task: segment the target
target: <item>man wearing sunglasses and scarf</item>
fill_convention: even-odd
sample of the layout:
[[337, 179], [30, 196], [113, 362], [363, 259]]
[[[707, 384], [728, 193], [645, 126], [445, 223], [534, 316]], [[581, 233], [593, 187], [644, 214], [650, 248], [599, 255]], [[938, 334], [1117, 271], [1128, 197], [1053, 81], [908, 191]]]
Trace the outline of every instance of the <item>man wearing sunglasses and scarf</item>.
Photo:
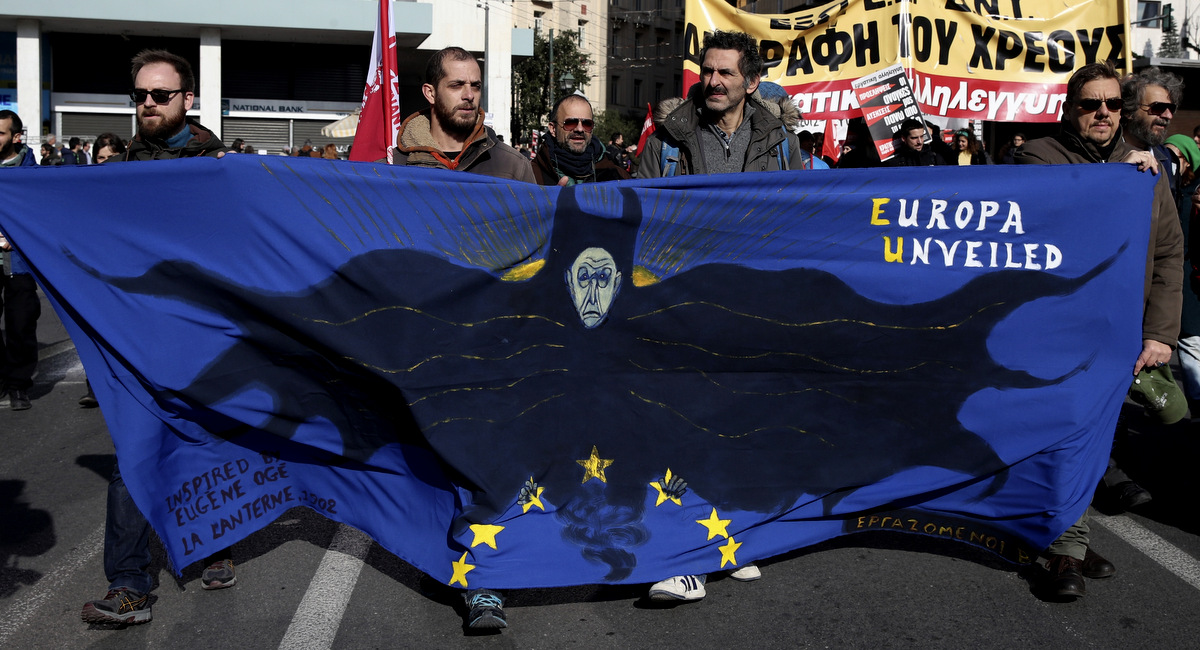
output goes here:
[[630, 175], [609, 157], [603, 143], [593, 137], [593, 111], [589, 101], [581, 95], [572, 94], [561, 98], [552, 109], [548, 126], [551, 137], [544, 140], [533, 162], [533, 173], [538, 184], [568, 186], [581, 183], [628, 179]]
[[[1119, 77], [1110, 60], [1084, 65], [1068, 80], [1059, 135], [1030, 141], [1014, 157], [1016, 164], [1070, 164], [1115, 162], [1134, 163], [1140, 171], [1160, 172], [1159, 166], [1151, 152], [1134, 150], [1121, 136], [1120, 112], [1124, 104]], [[1142, 369], [1162, 366], [1169, 361], [1180, 330], [1183, 270], [1183, 235], [1166, 177], [1160, 175], [1155, 186], [1151, 209], [1150, 241], [1143, 279], [1144, 287], [1142, 351], [1133, 362], [1131, 381]], [[1050, 581], [1046, 586], [1046, 595], [1059, 600], [1072, 600], [1084, 596], [1086, 589], [1084, 578], [1105, 578], [1116, 574], [1114, 565], [1090, 549], [1087, 511], [1045, 551]], [[1096, 187], [1079, 187], [1080, 192], [1096, 192]]]
[[[129, 95], [136, 105], [137, 132], [131, 145], [125, 153], [112, 156], [107, 162], [161, 160], [201, 156], [221, 158], [228, 150], [213, 132], [185, 116], [194, 103], [195, 78], [188, 60], [163, 50], [144, 50], [132, 59], [132, 89]], [[115, 465], [108, 489], [105, 527], [104, 566], [110, 588], [104, 598], [83, 604], [81, 617], [84, 622], [122, 625], [150, 622], [152, 615], [148, 594], [154, 579], [147, 570], [151, 560], [149, 545], [150, 525], [132, 499], [121, 475], [119, 465]], [[201, 579], [203, 589], [215, 589], [233, 586], [236, 580], [227, 549], [208, 558]]]
[[393, 164], [419, 166], [471, 172], [496, 177], [534, 183], [529, 159], [499, 140], [493, 130], [484, 124], [485, 114], [479, 104], [483, 89], [481, 69], [473, 54], [459, 47], [448, 47], [435, 53], [428, 62], [422, 91], [431, 107], [406, 117], [399, 130]]

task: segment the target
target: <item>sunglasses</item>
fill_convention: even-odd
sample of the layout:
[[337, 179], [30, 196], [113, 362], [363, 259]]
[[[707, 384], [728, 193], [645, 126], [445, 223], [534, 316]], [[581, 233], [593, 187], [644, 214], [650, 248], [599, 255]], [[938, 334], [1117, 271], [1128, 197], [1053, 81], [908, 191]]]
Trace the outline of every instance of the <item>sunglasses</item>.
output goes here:
[[156, 104], [166, 104], [170, 102], [174, 95], [183, 92], [182, 89], [170, 90], [161, 89], [149, 90], [135, 88], [129, 92], [129, 97], [138, 105], [143, 104], [148, 96], [152, 98]]
[[1102, 104], [1111, 112], [1119, 112], [1123, 105], [1123, 99], [1119, 98], [1108, 98], [1103, 100], [1094, 98], [1082, 99], [1078, 101], [1078, 106], [1085, 111], [1089, 112], [1093, 112], [1099, 109]]
[[574, 130], [576, 126], [582, 124], [583, 130], [589, 133], [593, 131], [594, 125], [594, 121], [590, 119], [568, 118], [561, 122], [562, 126], [569, 130]]
[[1157, 116], [1167, 111], [1175, 113], [1177, 109], [1177, 105], [1172, 102], [1152, 102], [1154, 103], [1140, 105], [1141, 107], [1146, 109], [1149, 114]]

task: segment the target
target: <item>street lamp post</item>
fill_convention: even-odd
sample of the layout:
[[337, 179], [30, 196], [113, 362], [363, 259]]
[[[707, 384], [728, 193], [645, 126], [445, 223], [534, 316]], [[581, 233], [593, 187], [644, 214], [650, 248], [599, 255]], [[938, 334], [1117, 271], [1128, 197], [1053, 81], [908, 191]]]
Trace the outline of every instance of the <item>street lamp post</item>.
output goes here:
[[560, 89], [564, 95], [574, 92], [576, 79], [569, 71], [560, 77]]

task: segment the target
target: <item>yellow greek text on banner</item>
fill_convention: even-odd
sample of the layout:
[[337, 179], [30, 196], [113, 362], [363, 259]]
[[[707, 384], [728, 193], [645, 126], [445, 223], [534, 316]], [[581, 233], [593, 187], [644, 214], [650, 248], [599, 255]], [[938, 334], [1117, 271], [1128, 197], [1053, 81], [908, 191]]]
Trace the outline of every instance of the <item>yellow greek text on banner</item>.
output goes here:
[[721, 0], [686, 0], [684, 89], [699, 80], [699, 55], [704, 33], [716, 30], [743, 30], [759, 40], [765, 63], [764, 80], [780, 84], [796, 99], [806, 119], [842, 119], [858, 116], [859, 106], [850, 83], [858, 78], [900, 63], [908, 74], [917, 100], [926, 115], [994, 121], [1057, 122], [1071, 72], [1088, 63], [1109, 59], [1125, 70], [1128, 59], [1126, 15], [1121, 0], [1060, 0], [1053, 3], [1018, 0], [837, 0], [793, 14], [777, 15], [753, 14], [740, 11]]

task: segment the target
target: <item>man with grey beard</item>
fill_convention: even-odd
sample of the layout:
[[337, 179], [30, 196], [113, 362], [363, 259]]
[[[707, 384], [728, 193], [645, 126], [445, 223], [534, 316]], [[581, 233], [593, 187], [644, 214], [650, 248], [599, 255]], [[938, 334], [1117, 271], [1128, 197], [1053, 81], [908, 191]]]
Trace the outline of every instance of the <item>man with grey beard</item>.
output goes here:
[[[1183, 83], [1178, 76], [1155, 67], [1149, 67], [1123, 79], [1121, 85], [1123, 105], [1121, 112], [1123, 139], [1135, 150], [1152, 152], [1166, 176], [1172, 196], [1178, 199], [1178, 158], [1164, 146], [1172, 118], [1182, 99]], [[1103, 491], [1111, 506], [1127, 510], [1142, 506], [1153, 500], [1150, 492], [1131, 479], [1118, 465], [1114, 458], [1110, 458], [1109, 466], [1102, 480]]]
[[1178, 181], [1175, 171], [1178, 163], [1163, 145], [1168, 133], [1169, 125], [1182, 99], [1183, 83], [1178, 76], [1155, 67], [1148, 67], [1122, 80], [1122, 98], [1124, 103], [1121, 113], [1124, 139], [1133, 149], [1153, 152], [1165, 171], [1173, 195], [1177, 195]]

